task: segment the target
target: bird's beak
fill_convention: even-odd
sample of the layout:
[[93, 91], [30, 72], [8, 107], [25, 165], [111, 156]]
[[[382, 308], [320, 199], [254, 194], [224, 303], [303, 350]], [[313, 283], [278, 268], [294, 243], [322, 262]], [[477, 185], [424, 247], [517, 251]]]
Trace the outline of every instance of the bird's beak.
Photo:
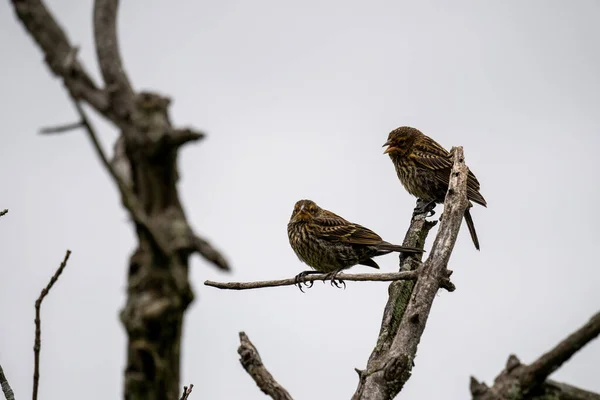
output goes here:
[[388, 146], [387, 150], [386, 148], [383, 154], [388, 154], [391, 150], [392, 152], [393, 147], [390, 141], [388, 140], [381, 146], [383, 147]]
[[299, 221], [301, 221], [309, 218], [309, 213], [305, 210], [305, 206], [303, 205], [301, 205], [299, 209], [294, 218], [294, 220]]

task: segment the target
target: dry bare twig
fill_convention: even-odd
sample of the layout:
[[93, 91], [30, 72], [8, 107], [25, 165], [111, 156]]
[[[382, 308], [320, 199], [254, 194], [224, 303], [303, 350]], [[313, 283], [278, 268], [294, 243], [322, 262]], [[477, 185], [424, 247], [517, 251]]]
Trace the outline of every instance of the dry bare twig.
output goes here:
[[256, 383], [261, 390], [261, 391], [275, 400], [292, 400], [291, 396], [274, 378], [264, 365], [256, 348], [244, 332], [239, 332], [240, 341], [240, 345], [238, 349], [238, 353], [240, 356], [240, 362], [244, 368]]
[[62, 273], [72, 252], [68, 249], [63, 260], [45, 288], [44, 287], [35, 303], [35, 328], [34, 351], [34, 363], [33, 386], [33, 394], [32, 396], [33, 400], [37, 400], [39, 384], [39, 370], [40, 362], [39, 364], [41, 345], [41, 305], [44, 299], [47, 295]]
[[0, 211], [0, 217], [1, 217], [8, 213], [9, 210], [7, 209], [3, 209], [5, 210]]
[[180, 400], [188, 400], [189, 397], [192, 392], [194, 384], [190, 384], [188, 388], [188, 386], [184, 386], [183, 389], [182, 396], [181, 394]]
[[[416, 280], [418, 275], [418, 271], [402, 271], [404, 272], [382, 273], [375, 273], [353, 274], [341, 273], [337, 275], [336, 279], [344, 281], [366, 281], [379, 282], [405, 280]], [[243, 290], [283, 286], [296, 285], [295, 277], [286, 279], [250, 282], [217, 282], [208, 280], [204, 282], [204, 285], [221, 289], [238, 290]], [[303, 282], [312, 282], [320, 280], [328, 281], [330, 278], [324, 279], [328, 274], [314, 274], [303, 277]], [[454, 291], [456, 287], [447, 279], [443, 284], [445, 289], [449, 291]]]

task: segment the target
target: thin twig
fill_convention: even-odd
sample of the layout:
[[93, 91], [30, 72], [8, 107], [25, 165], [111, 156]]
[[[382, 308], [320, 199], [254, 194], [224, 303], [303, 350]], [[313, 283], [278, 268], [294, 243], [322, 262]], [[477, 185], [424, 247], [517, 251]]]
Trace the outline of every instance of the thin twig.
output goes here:
[[10, 386], [8, 381], [4, 374], [4, 372], [1, 365], [0, 366], [0, 384], [6, 400], [15, 400], [14, 393], [11, 387]]
[[[251, 282], [216, 282], [208, 280], [204, 282], [205, 285], [221, 289], [240, 290], [254, 289], [270, 287], [285, 286], [295, 285], [297, 283], [295, 277], [278, 280], [259, 281]], [[336, 280], [349, 281], [380, 281], [415, 280], [418, 275], [417, 271], [406, 271], [404, 272], [382, 273], [348, 274], [341, 273], [336, 276]], [[331, 280], [330, 278], [324, 279], [328, 274], [314, 274], [303, 277], [303, 282], [311, 282], [319, 280]]]
[[180, 398], [180, 400], [187, 400], [191, 393], [194, 385], [192, 384], [190, 384], [188, 388], [188, 386], [184, 386], [182, 394]]
[[275, 400], [292, 400], [291, 396], [274, 378], [264, 365], [256, 348], [244, 332], [239, 332], [240, 341], [240, 345], [238, 349], [238, 353], [240, 356], [240, 362], [243, 367], [256, 383], [261, 391]]
[[58, 279], [62, 273], [67, 264], [71, 251], [67, 249], [64, 259], [47, 285], [41, 292], [35, 303], [35, 331], [34, 354], [34, 363], [33, 386], [33, 392], [32, 396], [33, 400], [37, 400], [39, 384], [39, 362], [41, 346], [41, 306], [42, 302]]
[[198, 235], [194, 235], [192, 241], [193, 248], [205, 259], [210, 262], [214, 265], [221, 270], [226, 271], [231, 271], [229, 264], [222, 254], [213, 247], [207, 240], [200, 237]]
[[68, 124], [52, 127], [48, 127], [40, 129], [40, 134], [54, 134], [63, 133], [81, 128], [82, 126], [83, 128], [83, 124], [80, 120], [79, 122], [76, 122]]
[[1, 217], [8, 213], [9, 210], [7, 209], [3, 209], [5, 210], [0, 211], [0, 217]]
[[119, 0], [95, 0], [93, 12], [94, 34], [94, 38], [96, 46], [96, 52], [101, 73], [107, 88], [109, 88], [109, 95], [115, 111], [119, 115], [125, 118], [133, 112], [134, 106], [134, 93], [128, 77], [123, 65], [119, 49], [119, 43], [117, 33], [117, 15]]

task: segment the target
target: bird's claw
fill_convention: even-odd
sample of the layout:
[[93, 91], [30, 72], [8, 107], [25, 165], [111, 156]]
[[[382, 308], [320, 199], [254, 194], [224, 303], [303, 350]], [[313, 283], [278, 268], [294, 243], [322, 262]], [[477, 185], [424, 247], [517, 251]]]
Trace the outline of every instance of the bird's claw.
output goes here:
[[424, 200], [419, 200], [419, 205], [416, 206], [413, 212], [413, 217], [420, 214], [426, 214], [426, 218], [435, 215], [435, 213], [434, 209], [436, 205], [435, 201], [433, 200], [428, 202], [422, 201]]
[[323, 282], [325, 282], [325, 280], [329, 279], [332, 281], [329, 283], [337, 288], [341, 288], [345, 289], [347, 287], [346, 286], [345, 282], [341, 279], [337, 278], [337, 274], [341, 271], [335, 271], [328, 274], [323, 278]]
[[305, 293], [302, 286], [304, 285], [307, 289], [312, 287], [314, 283], [313, 281], [307, 282], [304, 280], [307, 275], [316, 273], [316, 271], [304, 271], [295, 276], [294, 283], [300, 290], [303, 293]]

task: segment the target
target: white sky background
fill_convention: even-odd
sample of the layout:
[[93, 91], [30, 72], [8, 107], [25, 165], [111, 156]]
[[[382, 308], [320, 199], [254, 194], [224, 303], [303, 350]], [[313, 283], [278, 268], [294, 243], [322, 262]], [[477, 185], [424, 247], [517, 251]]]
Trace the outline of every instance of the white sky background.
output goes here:
[[[472, 210], [483, 250], [476, 252], [465, 229], [461, 231], [450, 265], [457, 291], [437, 295], [403, 399], [467, 399], [470, 374], [491, 383], [511, 352], [530, 363], [598, 311], [600, 276], [596, 248], [600, 236], [598, 202], [600, 74], [600, 4], [595, 1], [529, 1], [477, 2], [320, 1], [286, 2], [272, 0], [179, 2], [145, 1], [123, 2], [118, 24], [124, 64], [136, 88], [157, 90], [174, 98], [173, 122], [206, 130], [209, 139], [181, 151], [181, 197], [192, 225], [227, 255], [235, 271], [231, 276], [220, 274], [195, 255], [190, 275], [198, 297], [186, 315], [182, 360], [183, 382], [195, 384], [194, 399], [261, 399], [265, 398], [237, 361], [238, 331], [246, 330], [273, 375], [298, 399], [348, 399], [358, 384], [354, 367], [364, 368], [376, 339], [388, 291], [385, 283], [350, 283], [344, 292], [318, 282], [306, 295], [291, 287], [231, 293], [202, 286], [204, 280], [253, 280], [290, 277], [305, 269], [289, 247], [285, 228], [296, 199], [310, 198], [350, 220], [368, 226], [393, 243], [402, 241], [415, 201], [404, 191], [381, 147], [391, 129], [405, 124], [417, 127], [446, 147], [463, 144], [467, 162], [479, 179], [489, 207]], [[0, 3], [0, 101], [2, 105], [0, 208], [11, 209], [0, 221], [0, 362], [20, 399], [31, 391], [34, 301], [69, 247], [73, 252], [68, 268], [43, 306], [43, 339], [40, 392], [42, 398], [121, 398], [126, 338], [117, 316], [125, 300], [127, 261], [136, 241], [116, 191], [82, 131], [47, 138], [35, 134], [40, 127], [75, 121], [75, 114], [60, 82], [50, 75], [40, 52], [15, 18], [8, 1]], [[49, 5], [76, 45], [86, 66], [98, 77], [91, 25], [92, 1], [49, 1]], [[595, 341], [552, 376], [557, 380], [599, 392], [600, 342]], [[110, 150], [117, 133], [108, 125], [98, 122], [106, 148]], [[377, 259], [384, 272], [397, 269], [397, 255]]]

